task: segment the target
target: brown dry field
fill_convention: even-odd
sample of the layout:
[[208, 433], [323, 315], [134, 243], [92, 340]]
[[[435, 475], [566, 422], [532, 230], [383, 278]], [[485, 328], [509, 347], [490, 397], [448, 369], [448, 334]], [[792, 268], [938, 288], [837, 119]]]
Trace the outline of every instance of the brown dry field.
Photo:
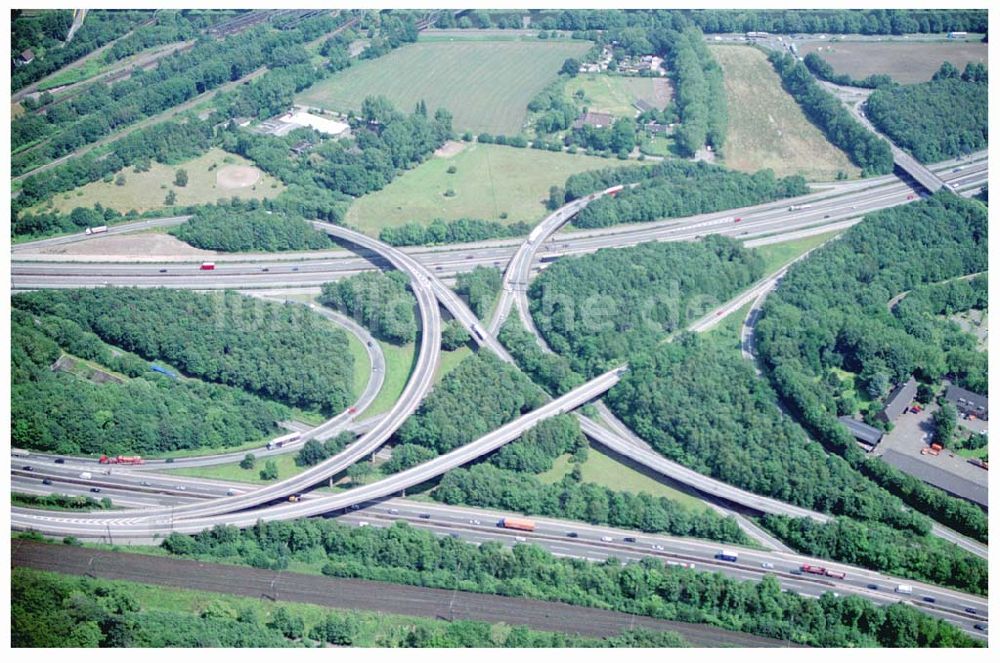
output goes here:
[[816, 52], [829, 62], [838, 74], [844, 73], [858, 79], [874, 74], [888, 74], [901, 83], [914, 83], [928, 81], [944, 61], [949, 61], [961, 70], [970, 62], [987, 62], [987, 44], [976, 42], [845, 42], [800, 44], [800, 54], [804, 57], [807, 53]]
[[62, 255], [85, 256], [100, 260], [107, 259], [112, 260], [126, 258], [133, 261], [148, 261], [170, 259], [180, 259], [215, 255], [215, 252], [198, 249], [187, 244], [170, 235], [159, 232], [151, 233], [133, 233], [94, 238], [46, 249], [41, 253]]

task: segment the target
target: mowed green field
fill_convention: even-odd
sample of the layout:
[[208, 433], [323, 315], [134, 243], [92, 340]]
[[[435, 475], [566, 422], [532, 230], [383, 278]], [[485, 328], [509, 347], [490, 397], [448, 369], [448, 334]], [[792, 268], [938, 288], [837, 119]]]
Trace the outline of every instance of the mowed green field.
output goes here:
[[851, 163], [845, 153], [828, 142], [822, 132], [806, 118], [800, 106], [783, 89], [779, 78], [762, 52], [751, 47], [727, 45], [709, 47], [723, 69], [728, 109], [729, 125], [724, 154], [724, 165], [736, 170], [750, 172], [769, 167], [779, 176], [800, 174], [811, 180], [832, 181], [841, 170], [851, 176], [859, 175], [859, 169]]
[[365, 96], [384, 95], [402, 111], [411, 112], [419, 101], [424, 100], [430, 112], [440, 107], [448, 109], [454, 116], [453, 127], [458, 131], [487, 132], [501, 134], [515, 134], [520, 131], [527, 115], [527, 104], [533, 96], [556, 77], [565, 59], [582, 56], [590, 48], [590, 42], [553, 40], [529, 42], [457, 40], [453, 42], [433, 40], [404, 46], [380, 58], [361, 62], [338, 74], [307, 89], [295, 97], [295, 103], [337, 111], [359, 110]]
[[[562, 186], [571, 174], [589, 170], [635, 164], [636, 162], [486, 144], [451, 144], [463, 150], [451, 157], [435, 157], [398, 177], [382, 190], [362, 197], [351, 206], [345, 218], [346, 223], [374, 236], [383, 228], [402, 225], [410, 221], [429, 222], [435, 219], [479, 218], [510, 223], [518, 221], [537, 222], [547, 214], [545, 205], [551, 185]], [[455, 166], [456, 173], [446, 172], [450, 166]], [[455, 192], [454, 196], [444, 196], [449, 189]], [[499, 218], [502, 213], [508, 214], [506, 219]]]
[[[567, 81], [565, 87], [566, 95], [572, 98], [578, 106], [585, 106], [591, 111], [608, 113], [618, 117], [633, 118], [639, 113], [634, 104], [637, 100], [643, 100], [659, 110], [667, 106], [672, 96], [670, 81], [666, 77], [654, 78], [615, 76], [604, 74], [581, 74]], [[582, 90], [584, 95], [582, 100], [575, 96], [578, 90]]]

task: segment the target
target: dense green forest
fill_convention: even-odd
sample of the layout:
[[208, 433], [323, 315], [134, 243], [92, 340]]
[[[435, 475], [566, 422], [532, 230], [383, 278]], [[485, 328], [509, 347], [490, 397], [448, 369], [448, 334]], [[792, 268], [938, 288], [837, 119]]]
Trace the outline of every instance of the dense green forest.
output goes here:
[[861, 520], [882, 522], [924, 534], [930, 530], [928, 521], [902, 509], [901, 503], [853, 470], [842, 458], [825, 453], [820, 445], [810, 441], [799, 426], [779, 411], [773, 390], [755, 375], [753, 368], [731, 349], [687, 333], [678, 340], [629, 357], [629, 371], [609, 393], [606, 401], [628, 426], [663, 455], [686, 466], [740, 488], [822, 512], [845, 515]]
[[11, 18], [11, 60], [15, 59], [25, 50], [31, 49], [36, 57], [31, 63], [16, 67], [11, 74], [11, 90], [16, 91], [52, 73], [117, 38], [151, 17], [151, 11], [90, 10], [84, 22], [69, 44], [63, 44], [73, 20], [73, 12], [69, 10], [49, 11], [27, 14], [20, 10], [13, 10]]
[[502, 287], [502, 274], [500, 268], [477, 266], [472, 271], [459, 273], [456, 278], [455, 292], [467, 300], [472, 311], [479, 319], [485, 319]]
[[322, 304], [338, 310], [355, 319], [377, 337], [392, 343], [402, 344], [414, 341], [417, 333], [417, 323], [414, 309], [416, 302], [409, 288], [409, 281], [406, 275], [397, 271], [387, 272], [369, 271], [336, 281], [323, 284], [318, 301]]
[[378, 239], [392, 246], [437, 245], [455, 243], [476, 242], [490, 239], [526, 236], [534, 226], [522, 221], [511, 224], [472, 218], [461, 218], [448, 221], [436, 219], [429, 223], [412, 222], [399, 226], [382, 228]]
[[892, 172], [894, 162], [890, 145], [863, 126], [833, 94], [822, 88], [804, 64], [791, 55], [773, 51], [767, 56], [783, 82], [783, 87], [799, 104], [810, 121], [823, 131], [829, 141], [845, 152], [854, 164], [860, 167], [864, 177], [885, 174]]
[[988, 561], [933, 536], [915, 537], [911, 534], [877, 523], [861, 523], [845, 518], [838, 518], [829, 523], [821, 524], [809, 518], [791, 518], [769, 514], [764, 514], [762, 524], [795, 550], [823, 559], [832, 559], [868, 568], [875, 568], [885, 573], [921, 580], [986, 596], [988, 581]]
[[491, 353], [477, 353], [467, 357], [456, 367], [447, 374], [422, 403], [414, 415], [408, 418], [395, 434], [397, 441], [403, 444], [416, 444], [445, 453], [470, 442], [541, 405], [543, 396], [539, 389], [525, 376], [514, 367], [504, 363]]
[[71, 320], [106, 342], [152, 361], [165, 360], [187, 375], [211, 382], [237, 387], [264, 398], [329, 414], [345, 409], [350, 403], [354, 364], [345, 332], [305, 307], [272, 303], [228, 291], [221, 294], [201, 294], [184, 290], [122, 288], [24, 292], [14, 297], [14, 306], [38, 316], [55, 315]]
[[656, 165], [594, 171], [571, 176], [566, 183], [566, 202], [582, 197], [608, 186], [638, 182], [639, 186], [626, 189], [614, 197], [604, 196], [592, 202], [573, 219], [574, 226], [581, 228], [605, 227], [624, 223], [647, 222], [661, 219], [699, 214], [758, 204], [809, 193], [805, 181], [800, 175], [777, 179], [771, 170], [762, 170], [751, 175], [700, 162], [666, 160]]
[[855, 79], [847, 74], [837, 74], [833, 68], [822, 56], [815, 52], [810, 52], [804, 57], [803, 62], [810, 72], [818, 78], [839, 85], [874, 89], [875, 88], [890, 87], [896, 84], [890, 75], [882, 74], [872, 74], [863, 79]]
[[655, 497], [648, 494], [612, 490], [593, 483], [584, 483], [570, 476], [555, 484], [545, 484], [531, 474], [496, 467], [482, 462], [468, 469], [460, 468], [444, 474], [433, 494], [434, 498], [448, 504], [460, 504], [499, 509], [530, 515], [537, 515], [678, 536], [687, 536], [732, 543], [751, 543], [733, 517], [725, 518], [709, 510], [693, 511], [666, 497]]
[[969, 63], [961, 76], [955, 67], [946, 61], [932, 81], [877, 90], [869, 98], [866, 104], [867, 113], [873, 124], [897, 145], [910, 152], [915, 158], [924, 163], [933, 163], [984, 149], [988, 143], [988, 77], [985, 64]]
[[[601, 639], [533, 630], [520, 625], [498, 630], [490, 623], [462, 620], [448, 621], [357, 611], [335, 610], [294, 603], [269, 603], [264, 600], [168, 588], [154, 587], [128, 581], [114, 581], [70, 576], [24, 568], [13, 569], [12, 634], [14, 647], [298, 647], [323, 646], [432, 648], [479, 647], [531, 648], [598, 647], [682, 647], [688, 644], [675, 633], [630, 629], [619, 635]], [[150, 599], [151, 592], [168, 601]], [[203, 605], [192, 609], [186, 606], [192, 603]]]
[[544, 352], [539, 346], [535, 336], [525, 329], [518, 315], [509, 315], [500, 330], [497, 338], [510, 353], [522, 370], [551, 395], [561, 395], [584, 383], [585, 377], [572, 369], [569, 360], [558, 354]]
[[261, 568], [286, 569], [291, 561], [329, 560], [322, 569], [325, 575], [362, 578], [511, 596], [524, 596], [692, 622], [708, 622], [724, 628], [816, 646], [873, 646], [896, 647], [937, 646], [976, 646], [976, 642], [951, 625], [901, 603], [881, 607], [857, 596], [837, 597], [827, 592], [819, 601], [782, 590], [774, 577], [765, 577], [762, 582], [736, 580], [722, 575], [672, 567], [655, 557], [624, 565], [615, 559], [603, 564], [557, 557], [538, 547], [518, 544], [511, 550], [494, 541], [476, 545], [397, 523], [387, 528], [360, 528], [341, 525], [331, 520], [310, 519], [258, 524], [250, 528], [218, 527], [193, 536], [171, 534], [162, 545], [170, 554], [243, 563]]
[[305, 220], [282, 211], [274, 212], [264, 209], [255, 201], [242, 203], [238, 199], [227, 205], [208, 205], [199, 207], [191, 219], [169, 231], [173, 236], [197, 248], [232, 252], [249, 251], [276, 251], [309, 250], [328, 248], [334, 245], [327, 234], [318, 230]]
[[985, 389], [986, 354], [975, 354], [975, 339], [923, 309], [920, 292], [912, 304], [900, 305], [890, 313], [887, 303], [894, 295], [923, 286], [986, 270], [987, 263], [987, 211], [981, 204], [943, 192], [927, 200], [871, 214], [836, 241], [827, 244], [790, 270], [777, 290], [768, 299], [756, 330], [757, 345], [779, 394], [817, 439], [919, 510], [960, 531], [986, 540], [986, 517], [978, 508], [893, 469], [877, 458], [865, 458], [836, 416], [857, 410], [857, 404], [842, 393], [843, 383], [828, 377], [835, 368], [852, 372], [871, 397], [882, 398], [892, 386], [914, 374], [922, 381], [937, 382], [944, 374], [967, 386]]
[[707, 145], [712, 147], [717, 154], [723, 151], [728, 121], [727, 103], [722, 71], [705, 44], [704, 36], [699, 29], [693, 27], [673, 34], [671, 38], [665, 40], [667, 45], [666, 56], [674, 87], [674, 101], [681, 123], [675, 134], [677, 145], [683, 156], [692, 156]]
[[16, 506], [61, 511], [94, 511], [115, 508], [110, 497], [105, 497], [100, 500], [96, 500], [88, 495], [69, 495], [59, 494], [37, 495], [11, 492], [11, 505]]
[[555, 352], [567, 358], [575, 371], [593, 376], [622, 361], [635, 351], [657, 344], [668, 334], [680, 329], [762, 276], [763, 262], [756, 252], [727, 237], [710, 236], [701, 242], [648, 243], [620, 249], [601, 249], [596, 253], [557, 261], [532, 282], [529, 291], [531, 311], [538, 329]]
[[[49, 136], [45, 143], [18, 155], [12, 162], [12, 174], [18, 175], [32, 168], [62, 156], [136, 122], [176, 106], [226, 83], [238, 80], [261, 67], [273, 69], [307, 64], [311, 57], [302, 44], [334, 28], [342, 20], [327, 14], [305, 19], [299, 26], [288, 30], [276, 30], [264, 25], [220, 40], [212, 39], [200, 40], [190, 51], [173, 53], [161, 59], [156, 68], [136, 70], [125, 80], [111, 84], [93, 83], [79, 93], [48, 105], [44, 116], [45, 127], [37, 124], [38, 115], [30, 112], [12, 121], [12, 148], [15, 152], [28, 143]], [[45, 133], [20, 131], [19, 126], [28, 122]]]
[[[98, 337], [62, 315], [70, 316], [69, 306], [53, 305], [51, 312], [38, 310], [33, 315], [17, 307], [12, 312], [11, 375], [11, 442], [18, 447], [64, 454], [159, 454], [172, 451], [235, 446], [266, 437], [277, 430], [276, 422], [290, 417], [288, 408], [233, 388], [190, 380], [175, 380], [150, 371], [149, 364], [137, 356], [107, 347]], [[121, 374], [120, 381], [113, 379], [101, 384], [74, 373], [52, 370], [52, 365], [65, 351]], [[15, 307], [25, 303], [18, 297]]]

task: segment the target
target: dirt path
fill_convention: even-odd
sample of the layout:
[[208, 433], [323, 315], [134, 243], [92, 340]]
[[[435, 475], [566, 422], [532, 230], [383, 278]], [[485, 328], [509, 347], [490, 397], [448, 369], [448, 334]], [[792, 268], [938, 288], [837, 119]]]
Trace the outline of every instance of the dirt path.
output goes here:
[[495, 623], [521, 624], [535, 629], [571, 633], [594, 637], [604, 637], [637, 627], [677, 633], [696, 646], [783, 647], [790, 643], [725, 630], [710, 626], [663, 620], [558, 603], [368, 581], [264, 570], [168, 557], [101, 551], [71, 546], [14, 540], [11, 545], [11, 565], [62, 573], [134, 581], [149, 584], [312, 604], [335, 608], [377, 611], [432, 618], [477, 620]]

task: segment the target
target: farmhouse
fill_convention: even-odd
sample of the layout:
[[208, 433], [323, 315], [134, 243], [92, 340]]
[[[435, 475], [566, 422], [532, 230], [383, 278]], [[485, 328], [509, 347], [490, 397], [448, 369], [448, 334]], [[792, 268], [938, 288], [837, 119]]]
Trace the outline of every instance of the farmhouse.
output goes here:
[[881, 430], [856, 420], [849, 416], [844, 415], [838, 418], [841, 423], [847, 427], [856, 440], [868, 447], [873, 448], [881, 441], [883, 434]]
[[609, 127], [612, 125], [614, 119], [612, 115], [607, 113], [593, 112], [588, 111], [575, 120], [572, 126], [573, 129], [579, 129], [585, 126], [591, 126], [596, 128]]
[[882, 411], [879, 415], [881, 419], [887, 422], [892, 422], [905, 410], [913, 400], [916, 394], [917, 388], [917, 384], [915, 379], [912, 377], [904, 383], [897, 386], [889, 395]]
[[671, 132], [672, 125], [667, 125], [661, 124], [654, 122], [649, 122], [644, 125], [644, 129], [650, 134], [667, 134]]
[[945, 396], [946, 400], [952, 403], [959, 412], [964, 415], [973, 416], [984, 421], [988, 420], [988, 398], [957, 386], [952, 385], [948, 387]]
[[32, 62], [35, 57], [33, 51], [30, 49], [25, 49], [16, 59], [16, 65], [21, 66], [26, 65]]

